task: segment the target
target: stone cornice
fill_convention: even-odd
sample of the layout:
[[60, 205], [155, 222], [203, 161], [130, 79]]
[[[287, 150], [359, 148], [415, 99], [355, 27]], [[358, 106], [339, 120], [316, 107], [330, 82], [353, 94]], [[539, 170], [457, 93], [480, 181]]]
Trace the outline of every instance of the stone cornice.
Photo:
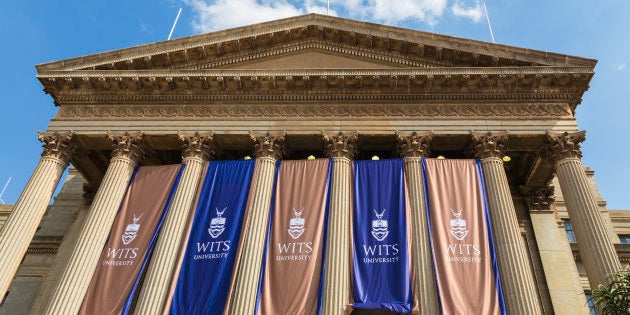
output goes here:
[[206, 105], [86, 105], [67, 105], [61, 106], [54, 120], [78, 121], [97, 120], [153, 120], [157, 119], [180, 120], [206, 120], [210, 117], [223, 120], [258, 120], [263, 119], [286, 120], [328, 120], [340, 117], [351, 117], [355, 119], [375, 119], [381, 117], [407, 120], [412, 118], [465, 120], [495, 117], [505, 120], [540, 119], [573, 119], [570, 106], [565, 103], [484, 103], [480, 104], [470, 103], [463, 104], [433, 103], [407, 103], [399, 104], [393, 103], [383, 107], [380, 103], [324, 104], [295, 103], [291, 104], [252, 104]]
[[38, 78], [57, 104], [98, 102], [102, 103], [126, 101], [137, 102], [183, 102], [188, 103], [214, 101], [254, 101], [258, 102], [273, 101], [363, 101], [379, 99], [385, 100], [460, 99], [510, 99], [565, 100], [570, 103], [572, 110], [579, 104], [593, 74], [592, 69], [581, 67], [511, 67], [507, 68], [433, 68], [344, 70], [340, 69], [259, 71], [253, 70], [168, 70], [146, 71], [56, 71], [39, 74]]
[[300, 16], [173, 40], [70, 59], [39, 65], [38, 71], [54, 69], [70, 70], [94, 67], [108, 67], [115, 68], [129, 64], [138, 63], [152, 65], [151, 59], [157, 61], [159, 65], [167, 67], [178, 62], [187, 62], [192, 58], [203, 58], [214, 57], [233, 52], [313, 38], [334, 42], [341, 42], [372, 49], [428, 56], [437, 60], [450, 59], [466, 62], [478, 62], [481, 58], [500, 65], [515, 63], [550, 65], [581, 65], [594, 67], [596, 60], [471, 40], [401, 28], [356, 21], [335, 17], [313, 14]]
[[60, 78], [104, 78], [163, 77], [249, 77], [253, 76], [272, 77], [293, 76], [298, 77], [307, 75], [315, 77], [328, 76], [385, 76], [389, 75], [404, 76], [449, 75], [543, 75], [547, 74], [558, 75], [564, 74], [589, 75], [595, 74], [591, 67], [575, 66], [533, 66], [529, 67], [445, 67], [423, 68], [410, 68], [402, 69], [398, 68], [376, 69], [295, 69], [261, 70], [210, 69], [167, 69], [145, 70], [77, 70], [72, 71], [54, 70], [37, 73], [37, 79]]

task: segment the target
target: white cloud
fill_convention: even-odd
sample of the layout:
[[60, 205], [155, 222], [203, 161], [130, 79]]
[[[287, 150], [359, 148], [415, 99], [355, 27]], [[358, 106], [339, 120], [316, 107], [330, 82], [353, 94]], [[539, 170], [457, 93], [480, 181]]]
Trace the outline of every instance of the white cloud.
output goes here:
[[479, 2], [475, 0], [475, 4], [472, 6], [466, 6], [463, 1], [459, 1], [452, 5], [451, 8], [452, 13], [456, 16], [468, 18], [476, 23], [480, 21], [483, 16], [483, 10]]
[[218, 0], [214, 1], [192, 0], [185, 1], [195, 12], [196, 17], [192, 27], [197, 31], [202, 32], [206, 32], [247, 25], [304, 14], [306, 12], [301, 8], [297, 8], [285, 0]]
[[[187, 5], [191, 7], [195, 15], [192, 27], [199, 32], [207, 32], [294, 16], [309, 13], [316, 13], [325, 14], [327, 10], [327, 0], [321, 0], [183, 0]], [[344, 12], [346, 16], [354, 19], [371, 21], [395, 25], [404, 21], [417, 21], [432, 25], [436, 24], [439, 18], [447, 7], [447, 0], [345, 0], [331, 3], [330, 15], [336, 16], [340, 12]]]
[[626, 63], [624, 62], [620, 64], [619, 64], [616, 69], [618, 70], [616, 71], [620, 71], [625, 69], [626, 65]]

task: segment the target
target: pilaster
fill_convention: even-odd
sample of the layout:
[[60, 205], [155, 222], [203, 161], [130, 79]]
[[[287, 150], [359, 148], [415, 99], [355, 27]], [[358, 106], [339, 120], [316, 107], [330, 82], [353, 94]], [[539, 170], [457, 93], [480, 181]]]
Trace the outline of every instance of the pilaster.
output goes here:
[[38, 138], [43, 144], [43, 151], [39, 162], [21, 194], [14, 206], [12, 211], [0, 231], [0, 296], [4, 296], [37, 229], [61, 177], [69, 162], [73, 149], [71, 142], [73, 132], [38, 132]]
[[439, 314], [440, 310], [429, 236], [427, 215], [425, 201], [421, 162], [421, 157], [426, 157], [430, 154], [429, 146], [432, 139], [432, 132], [419, 133], [415, 132], [405, 133], [395, 132], [398, 143], [398, 150], [405, 163], [405, 171], [411, 208], [411, 225], [413, 250], [411, 251], [414, 276], [414, 290], [419, 299], [418, 304], [420, 314]]
[[212, 145], [214, 133], [185, 133], [179, 132], [179, 139], [183, 147], [182, 162], [185, 166], [183, 171], [171, 205], [166, 217], [155, 247], [138, 300], [134, 314], [161, 314], [164, 310], [167, 300], [170, 286], [172, 282], [177, 280], [178, 275], [174, 274], [182, 246], [182, 242], [185, 238], [186, 229], [194, 211], [195, 198], [200, 184], [203, 171], [203, 163], [213, 155]]
[[508, 314], [540, 314], [541, 311], [534, 280], [525, 245], [521, 237], [519, 225], [502, 159], [508, 138], [508, 131], [503, 132], [470, 132], [476, 157], [480, 159], [483, 171], [491, 220], [503, 291]]
[[244, 225], [243, 238], [242, 242], [239, 246], [241, 254], [235, 267], [233, 287], [230, 297], [227, 314], [237, 315], [254, 313], [265, 244], [265, 237], [267, 230], [274, 180], [276, 161], [280, 159], [284, 152], [284, 146], [285, 134], [271, 135], [270, 133], [262, 134], [250, 133], [250, 138], [254, 143], [254, 154], [257, 160], [250, 190], [251, 199], [248, 207]]
[[523, 192], [529, 208], [532, 225], [536, 239], [545, 241], [537, 243], [538, 249], [544, 272], [550, 300], [555, 314], [590, 314], [586, 303], [580, 283], [575, 281], [575, 276], [578, 272], [566, 237], [559, 233], [557, 226], [557, 215], [554, 210], [554, 186], [549, 187], [539, 187], [532, 189], [528, 192]]
[[142, 132], [118, 134], [108, 132], [107, 138], [113, 143], [112, 158], [98, 190], [91, 205], [84, 225], [81, 230], [77, 243], [65, 269], [45, 314], [76, 314], [80, 307], [99, 259], [100, 254], [108, 236], [112, 224], [126, 191], [129, 182], [136, 166], [143, 155], [142, 142]]
[[600, 213], [595, 199], [588, 184], [586, 175], [581, 159], [582, 153], [580, 149], [580, 143], [585, 140], [585, 131], [571, 133], [567, 132], [561, 133], [547, 132], [547, 155], [554, 163], [557, 177], [566, 203], [567, 211], [571, 220], [580, 252], [587, 274], [591, 288], [596, 288], [599, 284], [606, 283], [606, 275], [621, 270], [621, 265]]
[[326, 241], [326, 257], [324, 275], [324, 282], [322, 314], [329, 315], [347, 315], [347, 306], [350, 302], [351, 282], [351, 275], [350, 271], [351, 263], [351, 247], [350, 240], [352, 185], [352, 161], [357, 152], [356, 142], [358, 138], [358, 132], [347, 133], [339, 132], [331, 135], [323, 132], [322, 137], [326, 147], [326, 156], [333, 158], [332, 182], [328, 223], [328, 233]]

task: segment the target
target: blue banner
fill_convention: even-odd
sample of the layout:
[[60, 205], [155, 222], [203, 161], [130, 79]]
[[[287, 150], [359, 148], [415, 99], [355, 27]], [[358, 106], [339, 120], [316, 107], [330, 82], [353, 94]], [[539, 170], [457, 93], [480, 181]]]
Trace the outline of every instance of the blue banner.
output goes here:
[[387, 310], [398, 313], [412, 313], [412, 297], [407, 235], [405, 186], [403, 162], [401, 159], [374, 161], [354, 161], [354, 207], [353, 230], [354, 235], [353, 258], [353, 275], [354, 309]]
[[170, 309], [170, 314], [223, 314], [228, 295], [243, 222], [249, 189], [255, 164], [254, 160], [235, 160], [210, 162], [194, 218], [185, 254]]

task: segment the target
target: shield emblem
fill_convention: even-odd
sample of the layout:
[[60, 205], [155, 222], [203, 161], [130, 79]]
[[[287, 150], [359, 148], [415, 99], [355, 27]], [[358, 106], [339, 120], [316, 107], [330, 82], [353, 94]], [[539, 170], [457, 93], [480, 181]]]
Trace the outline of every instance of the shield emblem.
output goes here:
[[122, 236], [122, 241], [124, 245], [127, 245], [136, 238], [137, 234], [136, 232], [128, 232], [126, 231]]
[[465, 227], [452, 227], [450, 232], [456, 239], [461, 241], [462, 240], [467, 236], [468, 232]]
[[378, 220], [372, 220], [372, 226], [371, 233], [374, 238], [378, 241], [382, 241], [387, 237], [389, 233], [388, 226], [388, 222], [387, 220], [383, 220], [383, 215], [384, 217], [385, 210], [384, 210], [380, 213], [378, 213], [375, 209], [374, 211], [376, 215], [377, 219]]
[[288, 232], [290, 236], [294, 239], [298, 239], [303, 233], [305, 230], [304, 226], [305, 224], [305, 219], [301, 217], [303, 210], [299, 211], [292, 209], [294, 213], [294, 218], [291, 218], [290, 221]]
[[294, 239], [296, 239], [300, 237], [303, 233], [305, 230], [303, 226], [304, 225], [295, 225], [294, 227], [292, 224], [288, 230], [289, 235]]
[[127, 245], [136, 238], [138, 232], [140, 227], [140, 223], [139, 225], [138, 222], [143, 215], [142, 213], [139, 217], [136, 217], [135, 213], [134, 212], [133, 219], [133, 223], [127, 225], [124, 233], [122, 236], [122, 241], [124, 245]]
[[225, 212], [226, 208], [223, 209], [223, 211], [219, 211], [217, 207], [216, 212], [217, 210], [217, 217], [211, 219], [210, 227], [208, 230], [209, 235], [213, 238], [217, 238], [218, 237], [224, 232], [225, 228], [226, 218], [222, 217], [223, 213]]

